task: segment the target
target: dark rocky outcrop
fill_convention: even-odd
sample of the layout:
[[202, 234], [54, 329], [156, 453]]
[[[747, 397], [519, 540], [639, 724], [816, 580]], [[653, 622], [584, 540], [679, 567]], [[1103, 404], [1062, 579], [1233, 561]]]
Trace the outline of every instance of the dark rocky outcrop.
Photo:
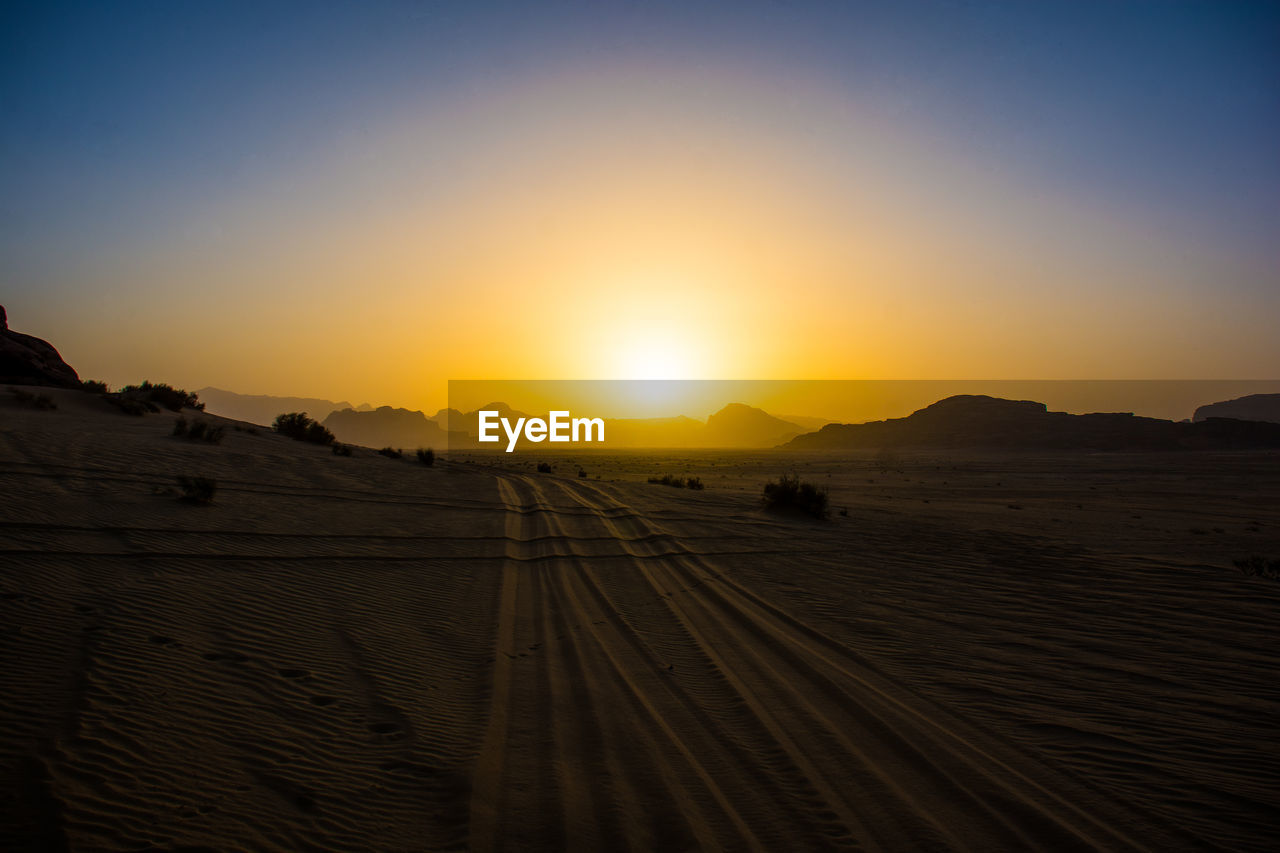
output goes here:
[[1192, 421], [1199, 422], [1214, 418], [1225, 418], [1250, 421], [1259, 421], [1280, 423], [1280, 394], [1256, 394], [1197, 407]]
[[[449, 445], [449, 434], [421, 411], [383, 406], [373, 411], [360, 411], [348, 408], [332, 412], [322, 422], [341, 442], [376, 448], [386, 447], [405, 448], [431, 447], [442, 448]], [[458, 444], [459, 436], [455, 435], [454, 446]]]
[[784, 446], [790, 449], [841, 449], [918, 447], [960, 449], [1147, 451], [1214, 449], [1280, 448], [1280, 425], [1213, 418], [1200, 423], [1185, 423], [1135, 416], [1130, 413], [1099, 413], [1079, 415], [1047, 411], [1046, 404], [1029, 401], [1015, 401], [983, 396], [962, 395], [946, 398], [906, 417], [862, 424], [831, 424], [816, 432], [799, 436]]
[[75, 388], [81, 385], [77, 372], [64, 361], [56, 349], [45, 340], [12, 331], [8, 328], [6, 311], [0, 305], [0, 384], [45, 386]]

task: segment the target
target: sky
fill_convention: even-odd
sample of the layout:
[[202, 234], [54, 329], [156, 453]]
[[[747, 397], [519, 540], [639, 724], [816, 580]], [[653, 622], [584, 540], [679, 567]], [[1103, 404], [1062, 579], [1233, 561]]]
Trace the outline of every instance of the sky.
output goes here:
[[0, 31], [0, 297], [13, 328], [51, 340], [83, 377], [402, 405], [435, 410], [450, 379], [545, 378], [970, 379], [1274, 379], [1280, 348], [1280, 3], [696, 2], [676, 3], [5, 3]]

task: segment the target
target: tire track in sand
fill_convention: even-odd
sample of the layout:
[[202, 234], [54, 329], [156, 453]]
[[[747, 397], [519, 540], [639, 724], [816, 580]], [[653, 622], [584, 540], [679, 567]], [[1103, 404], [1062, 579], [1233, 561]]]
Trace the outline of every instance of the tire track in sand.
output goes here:
[[[515, 613], [518, 578], [516, 563], [506, 562], [502, 568], [503, 575], [498, 604], [498, 625], [493, 664], [493, 677], [488, 720], [474, 771], [470, 811], [471, 843], [473, 850], [492, 850], [497, 848], [496, 830], [503, 807], [500, 784], [503, 774], [510, 707], [511, 667], [514, 647]], [[520, 539], [523, 517], [508, 512], [505, 523], [507, 535]], [[500, 480], [497, 485], [504, 502], [516, 500], [508, 483]]]
[[[489, 722], [474, 773], [470, 842], [474, 850], [559, 849], [1054, 849], [1141, 849], [1160, 835], [1010, 747], [889, 682], [871, 662], [733, 580], [711, 558], [591, 484], [507, 475], [496, 482], [508, 515]], [[562, 548], [561, 539], [600, 542], [601, 555], [624, 556], [607, 562]]]
[[[567, 556], [544, 562], [528, 562], [529, 551], [554, 546], [545, 539], [568, 536], [557, 513], [535, 511], [548, 505], [537, 487], [522, 478], [502, 480], [498, 490], [514, 510], [508, 514], [510, 560], [505, 568], [490, 718], [473, 782], [471, 849], [715, 849], [727, 846], [763, 850], [725, 796], [705, 795], [716, 787], [712, 774], [699, 766], [694, 752], [683, 745], [661, 713], [649, 701], [654, 685], [636, 683], [636, 674], [618, 662], [617, 649], [624, 647], [612, 633], [608, 617], [579, 582], [584, 559]], [[645, 676], [653, 682], [660, 677], [652, 665]], [[726, 824], [735, 828], [728, 836], [717, 827]], [[583, 513], [584, 522], [593, 523], [594, 513]]]
[[[1096, 804], [1080, 807], [1063, 791], [1080, 792], [1027, 759], [889, 684], [868, 661], [734, 582], [689, 548], [685, 555], [663, 560], [635, 560], [635, 566], [768, 731], [862, 844], [900, 850], [901, 846], [991, 849], [1024, 849], [1048, 846], [1057, 849], [1140, 849], [1124, 815], [1110, 822], [1096, 814]], [[605, 492], [592, 485], [557, 483], [563, 493], [583, 505], [598, 509], [600, 522], [621, 539], [665, 533], [660, 527], [637, 516], [618, 519]]]

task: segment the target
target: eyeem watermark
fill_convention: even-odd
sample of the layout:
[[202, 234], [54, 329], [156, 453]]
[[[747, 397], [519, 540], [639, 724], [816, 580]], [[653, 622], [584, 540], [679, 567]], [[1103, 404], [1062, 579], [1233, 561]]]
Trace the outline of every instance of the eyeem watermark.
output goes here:
[[[550, 411], [548, 419], [518, 417], [513, 427], [510, 421], [495, 410], [480, 410], [478, 414], [478, 441], [483, 442], [499, 442], [502, 438], [496, 433], [500, 426], [508, 441], [506, 452], [511, 453], [522, 435], [528, 441], [536, 443], [546, 440], [553, 442], [604, 442], [604, 421], [600, 418], [570, 418], [569, 411]], [[596, 437], [592, 437], [593, 429]]]

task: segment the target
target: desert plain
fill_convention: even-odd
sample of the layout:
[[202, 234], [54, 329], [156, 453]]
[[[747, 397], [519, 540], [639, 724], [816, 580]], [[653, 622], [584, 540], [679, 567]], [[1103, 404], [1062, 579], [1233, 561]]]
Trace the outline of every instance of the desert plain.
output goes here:
[[[1236, 569], [1234, 559], [1280, 556], [1280, 453], [1259, 451], [1158, 453], [728, 452], [442, 454], [431, 468], [357, 447], [350, 457], [210, 415], [187, 415], [226, 427], [218, 445], [172, 436], [174, 414], [125, 417], [89, 393], [48, 389], [58, 409], [43, 412], [0, 396], [0, 806], [5, 850], [1271, 850], [1280, 834], [1280, 582]], [[761, 484], [786, 472], [830, 489], [832, 515], [824, 521], [764, 511]], [[178, 476], [213, 478], [218, 490], [207, 506], [181, 500]], [[645, 481], [663, 473], [700, 476], [706, 490], [673, 489]]]

